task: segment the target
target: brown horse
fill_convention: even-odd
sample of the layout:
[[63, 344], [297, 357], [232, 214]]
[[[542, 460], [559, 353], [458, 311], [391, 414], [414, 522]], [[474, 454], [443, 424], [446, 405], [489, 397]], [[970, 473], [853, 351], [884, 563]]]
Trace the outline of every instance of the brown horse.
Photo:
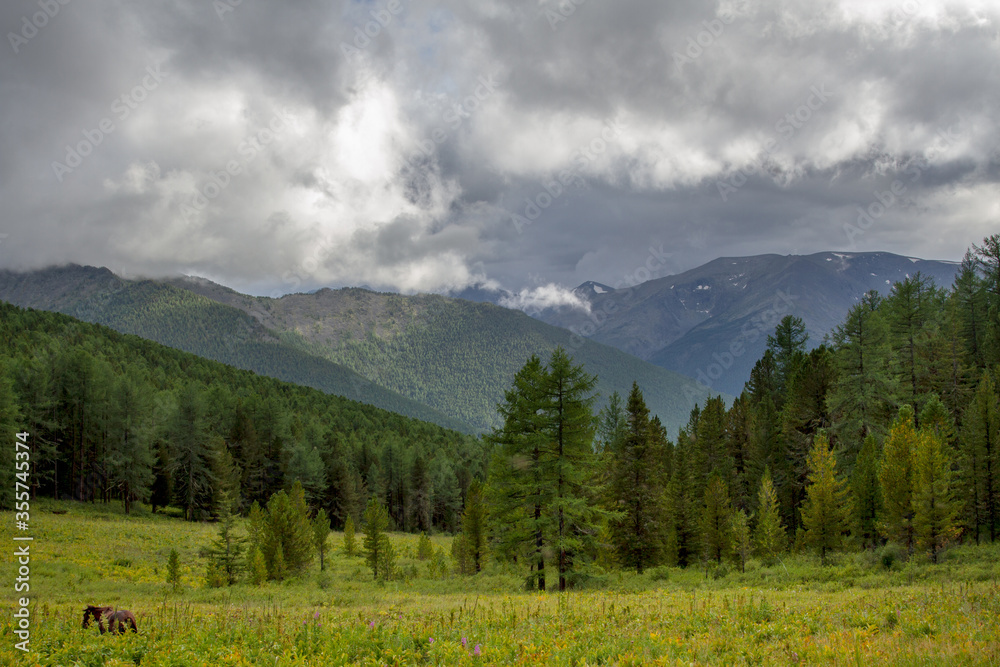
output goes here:
[[84, 609], [82, 628], [88, 628], [92, 619], [96, 619], [102, 635], [106, 632], [104, 621], [108, 622], [107, 630], [115, 634], [123, 634], [129, 627], [133, 632], [137, 632], [137, 623], [134, 615], [129, 610], [116, 610], [112, 607], [101, 607], [89, 605]]

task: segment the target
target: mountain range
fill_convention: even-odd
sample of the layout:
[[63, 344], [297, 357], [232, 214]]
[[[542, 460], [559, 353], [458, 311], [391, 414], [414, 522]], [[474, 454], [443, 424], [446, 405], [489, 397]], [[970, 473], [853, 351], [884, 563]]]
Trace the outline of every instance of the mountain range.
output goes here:
[[73, 265], [24, 273], [0, 272], [0, 298], [16, 305], [61, 312], [241, 368], [350, 398], [409, 416], [467, 432], [481, 432], [497, 424], [496, 408], [514, 375], [532, 353], [545, 358], [556, 346], [564, 346], [587, 371], [598, 375], [599, 406], [614, 391], [626, 395], [634, 380], [642, 387], [650, 409], [673, 431], [686, 421], [691, 408], [709, 394], [690, 379], [641, 360], [612, 347], [583, 339], [514, 310], [435, 295], [406, 296], [353, 288], [287, 295], [277, 299], [245, 295], [202, 278], [177, 278], [165, 280], [125, 280], [106, 269]]
[[590, 313], [574, 308], [548, 309], [536, 314], [541, 320], [619, 349], [644, 360], [695, 379], [719, 393], [739, 394], [753, 366], [765, 351], [767, 336], [786, 313], [803, 318], [811, 347], [819, 344], [842, 321], [850, 307], [869, 289], [888, 294], [892, 284], [918, 272], [934, 280], [939, 287], [950, 287], [959, 265], [955, 262], [916, 259], [885, 252], [857, 253], [822, 252], [810, 255], [769, 255], [721, 258], [686, 272], [619, 289], [588, 281], [573, 291], [590, 306]]

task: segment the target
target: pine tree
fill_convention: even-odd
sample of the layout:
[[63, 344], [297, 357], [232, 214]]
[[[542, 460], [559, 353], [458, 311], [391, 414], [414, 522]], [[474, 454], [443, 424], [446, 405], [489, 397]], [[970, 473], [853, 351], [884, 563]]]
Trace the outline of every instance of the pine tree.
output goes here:
[[898, 543], [912, 553], [913, 535], [912, 517], [913, 513], [912, 497], [913, 483], [913, 458], [917, 443], [917, 434], [914, 428], [912, 406], [904, 405], [900, 410], [897, 418], [884, 444], [882, 460], [879, 469], [879, 478], [883, 502], [878, 524], [878, 530], [884, 537]]
[[262, 552], [258, 547], [253, 547], [250, 552], [248, 557], [247, 566], [251, 583], [256, 586], [262, 586], [268, 579], [268, 574], [266, 562]]
[[846, 490], [842, 481], [837, 478], [836, 458], [825, 435], [820, 433], [816, 439], [808, 460], [809, 472], [807, 489], [802, 511], [802, 519], [805, 543], [818, 551], [824, 565], [828, 553], [840, 549], [849, 526], [848, 520], [850, 509]]
[[919, 435], [914, 460], [913, 483], [913, 523], [916, 545], [930, 555], [936, 564], [942, 550], [958, 537], [959, 531], [956, 525], [958, 508], [952, 496], [952, 473], [948, 447], [940, 437], [930, 429], [922, 429]]
[[662, 480], [662, 467], [663, 453], [660, 440], [653, 431], [649, 413], [638, 385], [634, 383], [628, 399], [624, 429], [620, 436], [611, 441], [608, 448], [610, 508], [621, 516], [611, 522], [611, 533], [619, 564], [636, 570], [640, 575], [646, 567], [656, 564], [663, 547], [664, 535], [663, 517], [667, 516], [663, 505]]
[[755, 554], [768, 566], [772, 565], [776, 562], [778, 555], [786, 549], [787, 539], [784, 526], [782, 525], [779, 504], [777, 494], [771, 480], [770, 470], [766, 467], [760, 483], [757, 499], [756, 523], [753, 533], [753, 545]]
[[274, 494], [269, 501], [263, 524], [263, 551], [267, 562], [270, 579], [281, 580], [288, 574], [294, 574], [302, 571], [311, 562], [313, 555], [313, 531], [308, 515], [308, 507], [305, 502], [304, 489], [297, 481], [288, 493], [281, 491]]
[[[384, 566], [388, 559], [382, 553], [385, 549], [388, 542], [385, 533], [389, 525], [389, 518], [386, 509], [377, 498], [372, 498], [369, 502], [364, 514], [363, 526], [364, 534], [363, 546], [368, 564], [372, 571], [374, 579], [378, 580], [380, 575], [380, 566]], [[387, 572], [382, 575], [388, 576]]]

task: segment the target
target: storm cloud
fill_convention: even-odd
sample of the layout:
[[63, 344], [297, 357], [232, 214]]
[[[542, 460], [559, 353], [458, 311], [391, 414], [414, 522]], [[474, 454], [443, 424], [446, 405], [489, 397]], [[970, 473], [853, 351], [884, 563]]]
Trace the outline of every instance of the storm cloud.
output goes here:
[[927, 258], [958, 259], [969, 244], [997, 230], [1000, 168], [1000, 7], [988, 2], [733, 0], [714, 3], [588, 0], [407, 0], [345, 1], [157, 0], [142, 3], [23, 0], [0, 6], [0, 256], [4, 268], [31, 268], [69, 262], [107, 266], [126, 275], [198, 274], [261, 295], [360, 283], [405, 292], [458, 290], [471, 285], [510, 290], [509, 305], [525, 308], [574, 303], [567, 289], [588, 279], [614, 285], [684, 270], [719, 256], [835, 250], [885, 250]]

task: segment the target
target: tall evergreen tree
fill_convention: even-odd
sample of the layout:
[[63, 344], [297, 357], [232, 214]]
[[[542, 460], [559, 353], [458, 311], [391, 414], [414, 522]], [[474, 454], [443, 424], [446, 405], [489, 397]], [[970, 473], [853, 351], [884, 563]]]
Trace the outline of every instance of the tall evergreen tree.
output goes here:
[[312, 541], [320, 560], [320, 571], [325, 570], [325, 557], [328, 546], [328, 540], [330, 532], [330, 523], [329, 518], [325, 510], [321, 508], [317, 512], [312, 521]]
[[702, 508], [699, 539], [703, 558], [707, 561], [714, 561], [721, 564], [723, 557], [729, 553], [732, 547], [732, 516], [733, 512], [727, 485], [723, 479], [713, 475], [705, 489], [704, 500]]
[[926, 352], [935, 336], [930, 326], [943, 308], [943, 294], [935, 289], [933, 282], [918, 271], [915, 276], [909, 276], [893, 285], [890, 295], [881, 304], [880, 311], [884, 313], [890, 335], [889, 339], [892, 350], [892, 370], [894, 377], [894, 386], [898, 389], [897, 400], [902, 403], [913, 405], [918, 412], [922, 408], [925, 394], [930, 390], [929, 383], [928, 356]]
[[869, 292], [848, 313], [845, 322], [836, 328], [832, 337], [837, 368], [837, 377], [828, 399], [830, 411], [837, 422], [836, 432], [847, 455], [847, 464], [850, 469], [865, 437], [870, 433], [881, 435], [891, 414], [895, 390], [890, 370], [890, 351], [887, 328], [878, 310], [880, 299], [876, 292]]
[[862, 548], [873, 548], [877, 545], [879, 538], [878, 521], [882, 514], [882, 487], [879, 479], [881, 454], [878, 441], [873, 434], [869, 434], [864, 441], [851, 476], [852, 505], [854, 516], [854, 530]]
[[767, 349], [773, 353], [776, 364], [776, 370], [777, 388], [779, 392], [784, 392], [795, 369], [805, 352], [807, 342], [809, 337], [803, 320], [799, 317], [791, 315], [785, 315], [776, 327], [774, 334], [767, 337]]
[[566, 589], [568, 575], [587, 545], [594, 542], [599, 524], [604, 515], [596, 504], [592, 502], [593, 494], [589, 485], [593, 478], [593, 471], [596, 461], [593, 446], [595, 423], [592, 408], [597, 377], [585, 373], [581, 365], [573, 365], [571, 357], [560, 347], [551, 354], [544, 385], [548, 405], [546, 427], [554, 490], [553, 506], [555, 529], [553, 545], [557, 561], [560, 591]]
[[497, 447], [496, 457], [490, 468], [489, 486], [499, 552], [508, 558], [524, 557], [532, 568], [532, 582], [540, 591], [546, 588], [545, 568], [552, 523], [547, 513], [554, 495], [549, 480], [547, 466], [545, 370], [539, 358], [533, 355], [516, 375], [511, 388], [505, 392], [505, 401], [497, 408], [503, 423], [490, 437]]
[[879, 479], [881, 488], [882, 508], [878, 523], [879, 532], [887, 539], [897, 542], [908, 550], [912, 550], [913, 540], [913, 527], [912, 523], [913, 511], [912, 499], [913, 483], [913, 459], [917, 443], [917, 433], [914, 427], [912, 406], [904, 405], [900, 409], [897, 417], [884, 444], [882, 460], [879, 467]]
[[487, 509], [481, 484], [474, 480], [470, 487], [462, 520], [462, 532], [454, 539], [459, 543], [460, 560], [465, 567], [460, 566], [460, 570], [467, 574], [472, 574], [480, 572], [485, 564], [487, 551]]
[[913, 481], [913, 523], [916, 546], [930, 555], [936, 564], [941, 552], [950, 542], [955, 540], [960, 532], [956, 524], [958, 508], [952, 495], [952, 468], [947, 445], [941, 437], [931, 429], [923, 428], [919, 434], [914, 460]]
[[753, 531], [753, 545], [755, 554], [767, 565], [773, 565], [781, 553], [785, 551], [787, 544], [787, 538], [781, 518], [777, 494], [773, 485], [769, 469], [766, 467], [760, 483], [757, 499], [756, 524]]
[[809, 470], [809, 481], [802, 510], [802, 519], [805, 543], [819, 551], [821, 562], [826, 563], [827, 554], [842, 547], [849, 524], [850, 506], [846, 488], [841, 480], [837, 478], [836, 458], [825, 435], [818, 434], [808, 460]]
[[612, 441], [609, 460], [609, 486], [610, 508], [620, 516], [611, 523], [611, 533], [619, 564], [625, 567], [634, 568], [638, 574], [659, 560], [664, 539], [664, 528], [662, 520], [666, 515], [664, 504], [662, 469], [663, 453], [660, 439], [653, 429], [642, 393], [634, 382], [627, 403], [625, 433]]
[[175, 501], [184, 510], [186, 520], [195, 520], [212, 512], [214, 503], [215, 481], [213, 473], [212, 453], [204, 421], [204, 410], [201, 395], [192, 383], [182, 389], [178, 399], [177, 410], [172, 430], [173, 467], [171, 471]]
[[973, 535], [977, 543], [984, 539], [995, 541], [1000, 531], [1000, 460], [1000, 404], [994, 382], [989, 372], [984, 372], [976, 392], [963, 417], [963, 426], [959, 452], [959, 463], [960, 473], [957, 485], [960, 497], [964, 499], [963, 522], [967, 534]]
[[383, 553], [387, 548], [388, 537], [384, 534], [389, 525], [389, 518], [387, 510], [377, 498], [371, 498], [364, 513], [363, 525], [364, 537], [363, 544], [366, 560], [373, 573], [373, 578], [377, 580], [380, 578], [380, 565], [384, 565], [387, 561]]

